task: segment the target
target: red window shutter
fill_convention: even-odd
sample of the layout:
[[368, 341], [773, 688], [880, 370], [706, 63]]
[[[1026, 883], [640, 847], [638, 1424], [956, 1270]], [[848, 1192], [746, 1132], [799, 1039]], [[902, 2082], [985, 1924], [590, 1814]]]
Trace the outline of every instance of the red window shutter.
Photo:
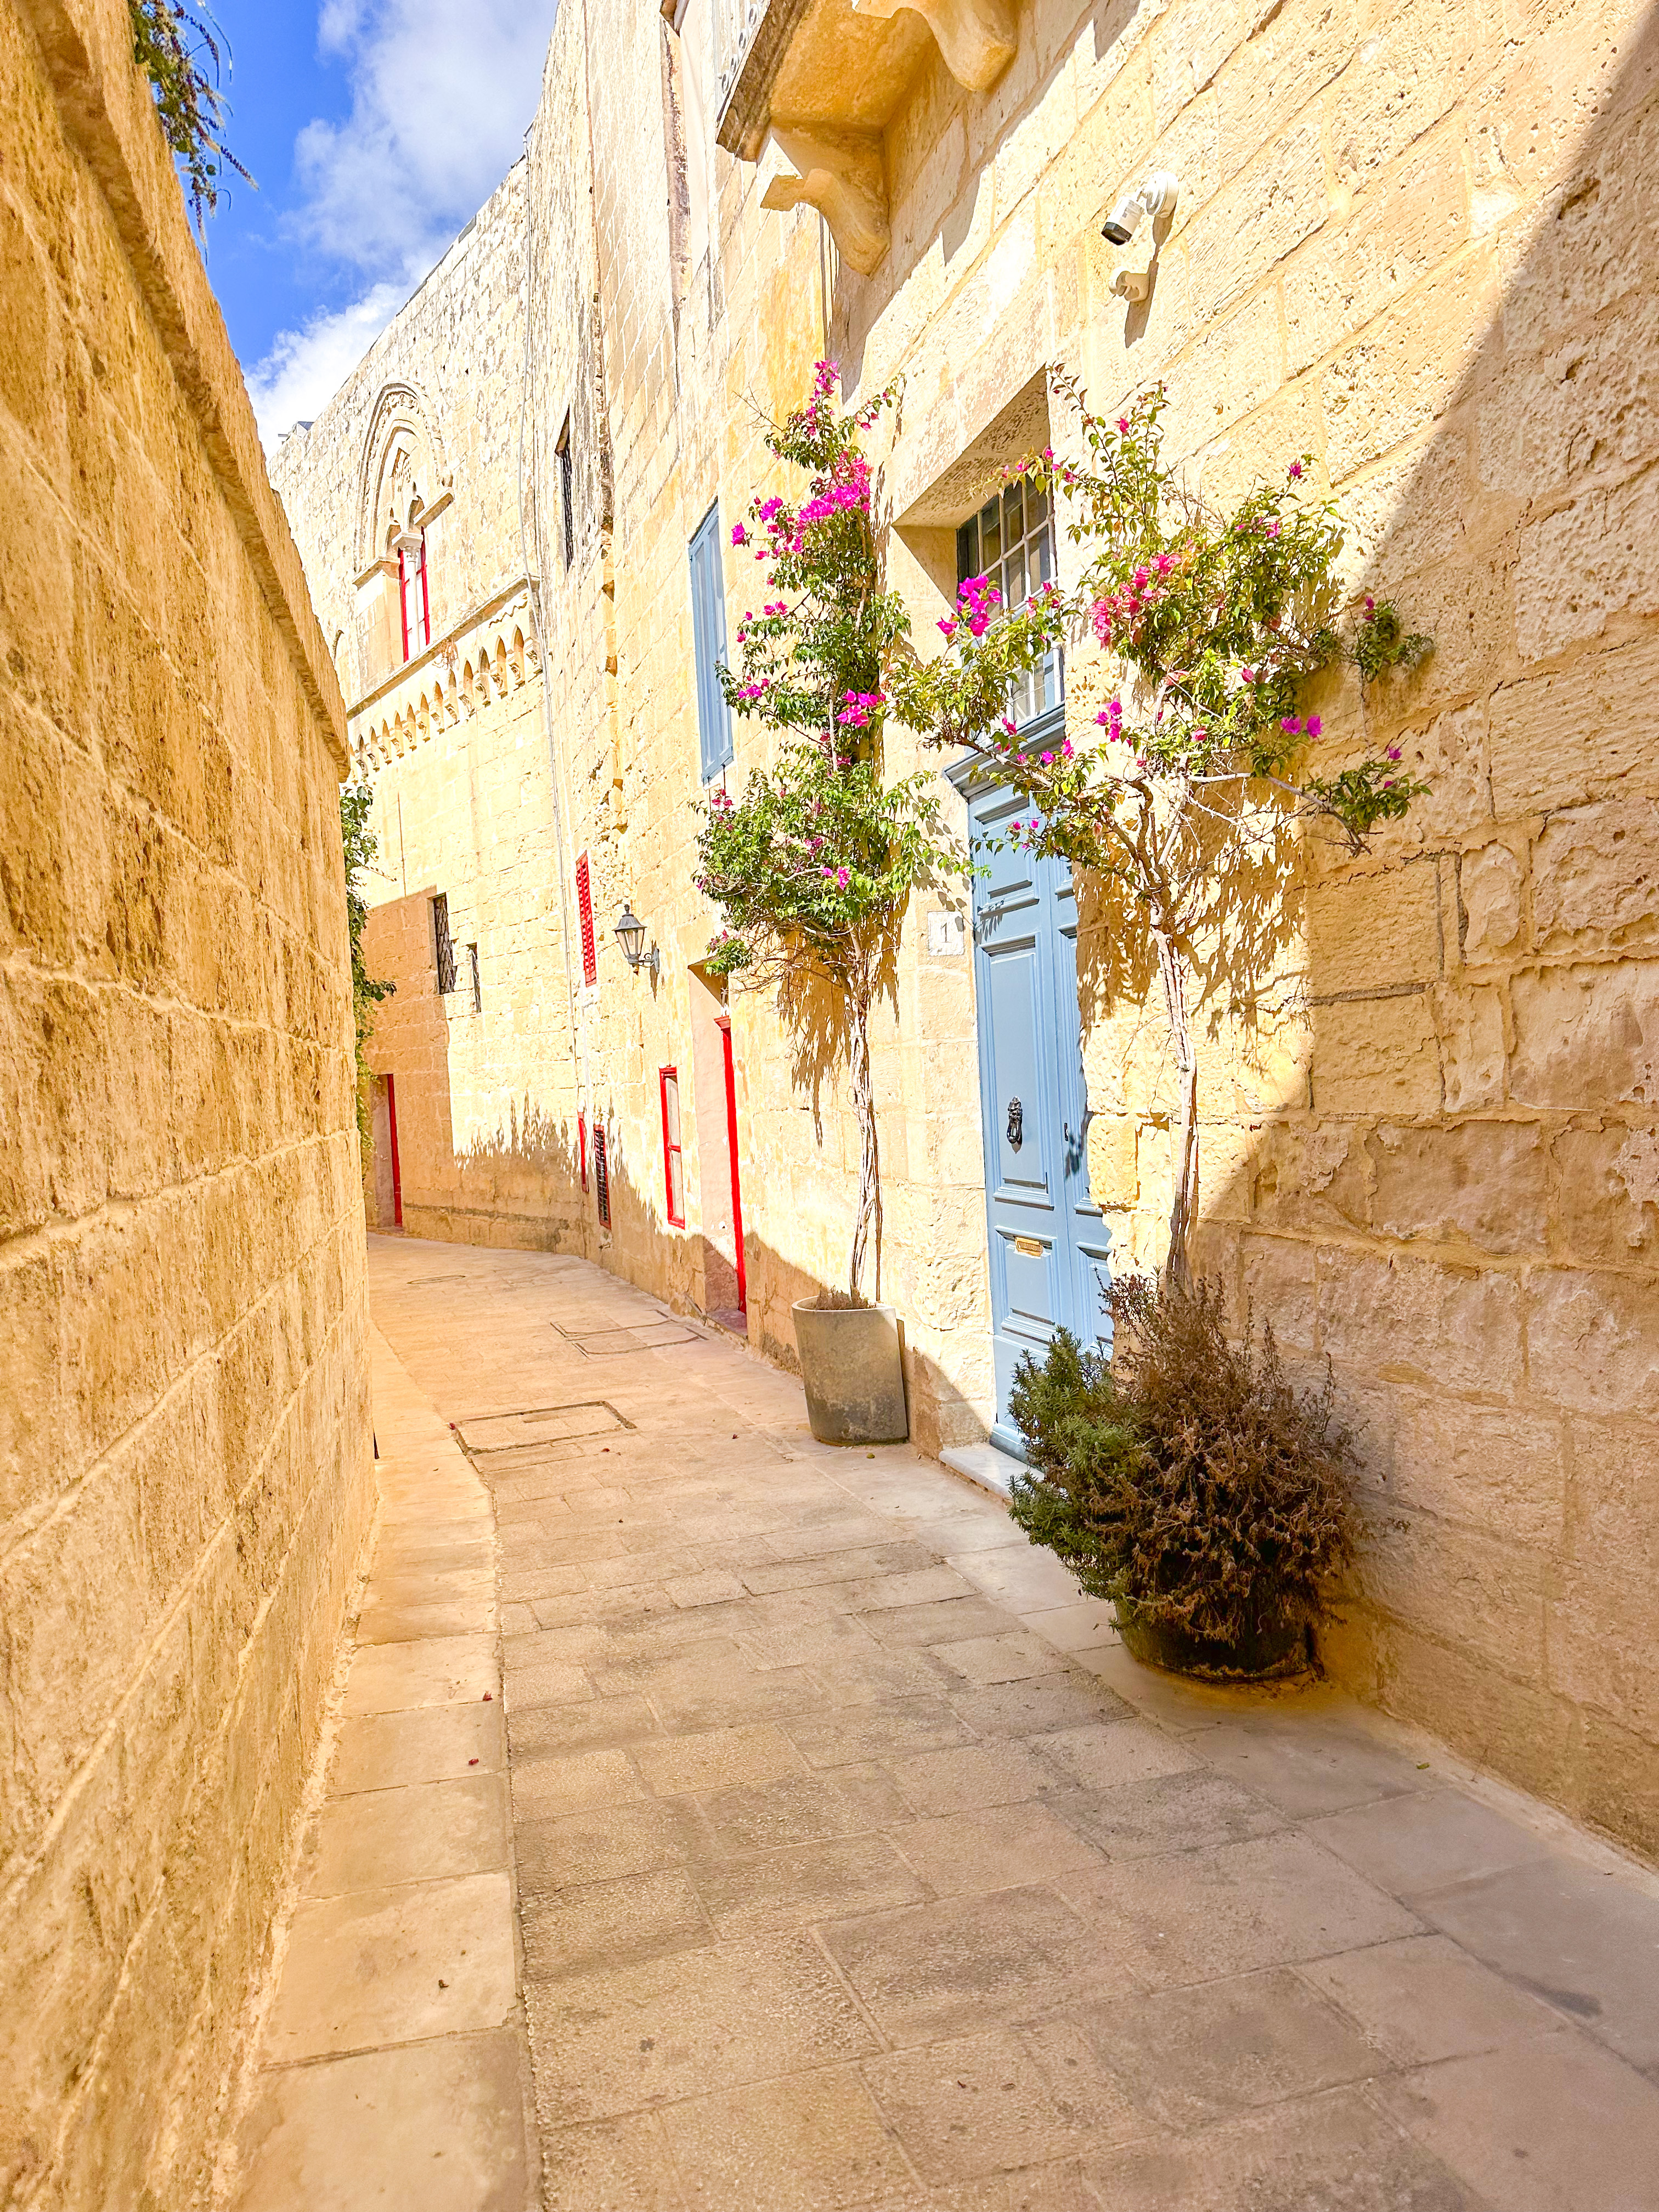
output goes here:
[[578, 858], [575, 872], [584, 983], [591, 987], [597, 982], [597, 960], [588, 854], [585, 853]]
[[578, 1122], [580, 1172], [580, 1187], [585, 1193], [588, 1187], [587, 1148], [587, 1133], [585, 1109], [579, 1113]]

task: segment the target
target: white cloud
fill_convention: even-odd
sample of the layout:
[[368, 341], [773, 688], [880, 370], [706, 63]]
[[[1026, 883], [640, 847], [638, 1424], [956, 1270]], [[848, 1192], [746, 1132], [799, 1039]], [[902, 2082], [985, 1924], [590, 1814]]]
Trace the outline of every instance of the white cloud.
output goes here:
[[277, 439], [296, 422], [313, 420], [349, 374], [409, 295], [408, 285], [387, 281], [373, 286], [359, 299], [341, 310], [318, 313], [300, 330], [280, 332], [267, 356], [248, 374], [247, 382], [262, 439], [268, 451], [273, 450]]
[[299, 221], [305, 234], [328, 254], [376, 276], [424, 273], [456, 230], [486, 199], [520, 152], [538, 94], [556, 1], [552, 0], [328, 0], [319, 24], [321, 44], [346, 59], [352, 86], [352, 112], [339, 125], [313, 120], [300, 133], [295, 151], [305, 200]]
[[296, 137], [295, 167], [302, 197], [284, 228], [327, 269], [349, 270], [364, 289], [348, 307], [317, 313], [301, 328], [283, 331], [247, 378], [266, 445], [296, 420], [314, 416], [517, 157], [535, 109], [556, 0], [320, 0], [319, 46], [345, 59], [351, 88], [351, 113], [340, 125], [313, 119]]

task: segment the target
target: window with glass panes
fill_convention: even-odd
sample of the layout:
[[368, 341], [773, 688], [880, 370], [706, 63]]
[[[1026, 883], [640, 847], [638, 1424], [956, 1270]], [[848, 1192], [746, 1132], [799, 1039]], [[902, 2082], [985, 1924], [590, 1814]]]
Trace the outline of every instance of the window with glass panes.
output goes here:
[[[1046, 491], [1022, 478], [1008, 485], [957, 529], [957, 583], [983, 574], [998, 588], [1005, 608], [1013, 611], [1054, 578], [1054, 568], [1052, 514]], [[1011, 699], [1012, 717], [1021, 726], [1060, 703], [1062, 675], [1060, 655], [1057, 650], [1015, 683]]]

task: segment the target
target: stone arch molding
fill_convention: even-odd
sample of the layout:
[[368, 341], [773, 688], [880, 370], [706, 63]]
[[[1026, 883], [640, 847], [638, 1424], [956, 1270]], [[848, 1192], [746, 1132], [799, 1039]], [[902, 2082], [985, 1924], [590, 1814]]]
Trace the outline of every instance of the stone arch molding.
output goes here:
[[411, 507], [430, 507], [452, 483], [441, 441], [427, 400], [414, 385], [403, 380], [385, 384], [375, 401], [363, 447], [359, 489], [356, 564], [360, 574], [385, 555], [390, 532], [408, 527]]

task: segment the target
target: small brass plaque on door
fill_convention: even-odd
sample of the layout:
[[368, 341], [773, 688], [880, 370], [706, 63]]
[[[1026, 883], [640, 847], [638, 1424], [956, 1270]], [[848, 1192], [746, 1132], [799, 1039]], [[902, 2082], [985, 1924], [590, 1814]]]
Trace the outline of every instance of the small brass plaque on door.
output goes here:
[[1020, 1236], [1013, 1239], [1015, 1250], [1023, 1256], [1034, 1257], [1042, 1257], [1043, 1248], [1040, 1240], [1033, 1237]]

